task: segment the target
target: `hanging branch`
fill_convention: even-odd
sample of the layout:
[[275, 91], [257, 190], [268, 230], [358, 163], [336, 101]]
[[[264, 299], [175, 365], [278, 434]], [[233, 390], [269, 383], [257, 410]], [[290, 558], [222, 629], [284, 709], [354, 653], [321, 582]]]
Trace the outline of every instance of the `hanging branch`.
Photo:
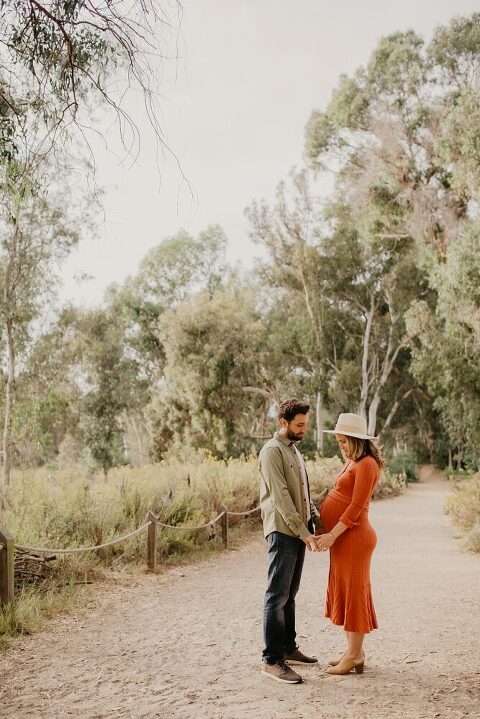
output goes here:
[[[0, 113], [16, 127], [4, 152], [13, 153], [19, 149], [15, 144], [22, 118], [29, 106], [36, 122], [41, 122], [48, 130], [48, 137], [72, 123], [80, 130], [86, 128], [80, 116], [92, 100], [98, 107], [98, 99], [116, 114], [121, 139], [127, 154], [137, 158], [140, 138], [136, 122], [124, 105], [128, 90], [139, 91], [143, 96], [146, 113], [160, 147], [170, 152], [160, 122], [160, 96], [156, 88], [156, 71], [151, 62], [155, 57], [160, 63], [169, 58], [163, 50], [168, 35], [176, 34], [174, 60], [178, 59], [178, 36], [182, 20], [183, 11], [180, 0], [134, 0], [133, 4], [120, 0], [114, 3], [97, 0], [72, 0], [68, 3], [57, 0], [47, 3], [36, 0], [3, 0], [0, 5]], [[123, 67], [127, 71], [122, 79], [123, 87], [116, 91], [111, 79], [113, 75], [118, 77]], [[127, 125], [133, 137], [129, 146], [126, 137]]]

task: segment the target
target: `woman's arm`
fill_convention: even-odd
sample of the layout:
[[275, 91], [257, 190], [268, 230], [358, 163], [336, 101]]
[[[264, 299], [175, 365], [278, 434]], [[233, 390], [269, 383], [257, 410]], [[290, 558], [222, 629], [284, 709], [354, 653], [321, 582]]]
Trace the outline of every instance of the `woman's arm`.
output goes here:
[[366, 456], [356, 464], [356, 468], [352, 498], [350, 503], [339, 519], [344, 524], [349, 528], [356, 526], [358, 518], [367, 505], [379, 476], [379, 468], [377, 463], [373, 457]]
[[345, 531], [348, 529], [348, 526], [341, 521], [339, 521], [333, 528], [330, 532], [319, 535], [316, 537], [317, 547], [320, 550], [327, 549], [331, 547], [336, 539]]
[[356, 526], [358, 518], [371, 496], [379, 475], [379, 469], [375, 460], [370, 457], [366, 457], [357, 464], [351, 502], [341, 516], [337, 523], [330, 532], [320, 535], [317, 540], [317, 545], [320, 550], [330, 548], [338, 537], [349, 528]]

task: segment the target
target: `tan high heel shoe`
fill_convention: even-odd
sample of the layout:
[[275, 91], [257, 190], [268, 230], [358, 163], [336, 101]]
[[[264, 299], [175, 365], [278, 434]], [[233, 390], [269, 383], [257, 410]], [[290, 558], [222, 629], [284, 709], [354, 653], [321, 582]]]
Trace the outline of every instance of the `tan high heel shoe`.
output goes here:
[[[345, 654], [340, 657], [341, 658], [336, 659], [332, 659], [328, 661], [328, 664], [331, 666], [336, 666], [341, 662], [345, 655]], [[365, 654], [364, 656], [364, 661], [365, 659]]]
[[339, 663], [327, 670], [327, 673], [331, 675], [343, 675], [347, 674], [353, 670], [358, 674], [363, 674], [365, 661], [363, 660], [360, 662], [356, 662], [342, 658]]

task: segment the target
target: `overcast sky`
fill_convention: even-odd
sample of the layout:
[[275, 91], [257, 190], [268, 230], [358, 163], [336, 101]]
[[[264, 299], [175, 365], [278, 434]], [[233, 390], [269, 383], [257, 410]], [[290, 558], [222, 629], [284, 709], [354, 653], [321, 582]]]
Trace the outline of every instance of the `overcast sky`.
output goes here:
[[[135, 167], [121, 166], [113, 155], [98, 155], [98, 181], [105, 191], [106, 220], [97, 239], [83, 241], [64, 266], [61, 299], [91, 304], [100, 302], [107, 286], [134, 274], [146, 251], [183, 227], [194, 236], [210, 224], [221, 224], [229, 237], [228, 259], [250, 266], [260, 250], [249, 241], [244, 209], [254, 199], [271, 199], [277, 184], [293, 166], [303, 165], [304, 127], [313, 108], [324, 109], [341, 73], [351, 73], [360, 65], [365, 65], [379, 38], [394, 31], [412, 29], [429, 39], [435, 27], [448, 21], [452, 16], [480, 10], [480, 0], [403, 0], [397, 3], [386, 0], [185, 0], [178, 60], [165, 61], [162, 68], [163, 128], [195, 195], [193, 200], [172, 157], [160, 159], [160, 183], [153, 138], [145, 121], [138, 115], [142, 139], [141, 155]], [[92, 277], [87, 282], [77, 280], [83, 273]]]

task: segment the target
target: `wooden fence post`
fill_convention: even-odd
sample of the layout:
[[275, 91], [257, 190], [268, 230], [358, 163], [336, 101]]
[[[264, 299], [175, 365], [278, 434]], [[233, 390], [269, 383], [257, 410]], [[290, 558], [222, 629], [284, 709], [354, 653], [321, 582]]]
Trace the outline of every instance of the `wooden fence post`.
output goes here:
[[149, 510], [147, 519], [152, 523], [148, 526], [147, 533], [147, 566], [150, 571], [155, 572], [156, 568], [157, 553], [156, 549], [157, 545], [157, 519], [153, 512]]
[[0, 603], [6, 603], [13, 602], [14, 598], [14, 543], [13, 538], [7, 531], [0, 529]]
[[228, 514], [228, 510], [226, 506], [223, 506], [224, 512], [222, 516], [222, 540], [225, 548], [228, 548], [228, 535], [229, 531]]

